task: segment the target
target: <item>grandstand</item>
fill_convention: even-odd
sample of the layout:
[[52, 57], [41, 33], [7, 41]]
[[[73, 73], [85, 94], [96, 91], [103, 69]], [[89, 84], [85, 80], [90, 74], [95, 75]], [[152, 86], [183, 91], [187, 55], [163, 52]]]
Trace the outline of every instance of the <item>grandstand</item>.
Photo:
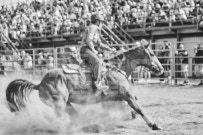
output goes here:
[[[22, 49], [41, 48], [58, 47], [72, 45], [80, 45], [81, 37], [83, 30], [90, 22], [91, 14], [100, 13], [106, 18], [106, 23], [102, 28], [102, 40], [104, 43], [109, 45], [114, 44], [126, 44], [133, 43], [137, 40], [144, 38], [150, 40], [152, 43], [152, 48], [155, 52], [158, 51], [159, 46], [164, 44], [164, 40], [170, 42], [173, 53], [181, 42], [189, 52], [189, 65], [193, 64], [194, 50], [195, 46], [203, 42], [203, 2], [200, 0], [142, 0], [144, 1], [136, 0], [96, 0], [92, 1], [88, 0], [24, 0], [13, 0], [7, 1], [3, 0], [0, 4], [3, 5], [0, 10], [1, 12], [1, 22], [0, 26], [1, 38], [0, 45], [2, 50], [11, 50]], [[192, 76], [193, 67], [190, 65], [190, 76]]]
[[[52, 0], [48, 2], [44, 0], [14, 0], [6, 1], [4, 0], [0, 3], [4, 5], [1, 10], [2, 14], [2, 20], [1, 25], [7, 28], [3, 28], [8, 30], [7, 35], [14, 40], [18, 40], [19, 44], [24, 47], [27, 44], [31, 44], [35, 47], [53, 47], [71, 44], [78, 44], [81, 39], [81, 34], [90, 19], [91, 14], [96, 13], [100, 13], [104, 15], [107, 21], [106, 26], [103, 30], [104, 39], [107, 39], [110, 44], [117, 44], [134, 42], [137, 39], [145, 37], [145, 38], [150, 39], [155, 42], [160, 41], [160, 36], [175, 37], [173, 41], [181, 41], [182, 35], [186, 36], [188, 34], [195, 34], [200, 35], [202, 31], [201, 30], [200, 25], [202, 17], [202, 2], [197, 0], [191, 1], [185, 0], [172, 2], [168, 1], [148, 0], [142, 1], [134, 0], [113, 2], [108, 0], [102, 1], [97, 1], [89, 2], [88, 0], [84, 1], [78, 0], [74, 1], [70, 0], [62, 0], [58, 1]], [[1, 30], [6, 34], [6, 30]], [[95, 4], [95, 8], [91, 7]], [[162, 37], [163, 40], [166, 37]], [[112, 36], [107, 37], [108, 35]]]

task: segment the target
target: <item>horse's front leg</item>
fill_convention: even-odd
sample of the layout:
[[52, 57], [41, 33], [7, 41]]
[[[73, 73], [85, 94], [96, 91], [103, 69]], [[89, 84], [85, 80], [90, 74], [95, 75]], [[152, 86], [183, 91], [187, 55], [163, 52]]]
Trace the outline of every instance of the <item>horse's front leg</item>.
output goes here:
[[139, 114], [141, 115], [141, 116], [150, 128], [152, 128], [152, 130], [160, 130], [163, 128], [160, 127], [155, 123], [149, 120], [149, 118], [144, 114], [142, 110], [137, 103], [134, 97], [135, 96], [133, 96], [129, 93], [127, 93], [124, 98], [128, 103], [131, 108]]
[[78, 118], [79, 115], [75, 108], [74, 108], [70, 102], [67, 102], [66, 105], [66, 112], [70, 115], [72, 119], [74, 119]]
[[65, 111], [66, 107], [66, 99], [65, 99], [63, 94], [61, 94], [55, 86], [50, 83], [42, 83], [38, 86], [39, 92], [39, 96], [42, 102], [49, 106], [53, 108], [55, 112], [58, 117], [61, 117]]

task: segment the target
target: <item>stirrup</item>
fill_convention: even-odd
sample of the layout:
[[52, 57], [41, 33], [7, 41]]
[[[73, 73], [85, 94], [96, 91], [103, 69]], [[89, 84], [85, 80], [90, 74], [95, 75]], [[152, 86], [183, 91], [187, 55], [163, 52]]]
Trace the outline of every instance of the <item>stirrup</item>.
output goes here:
[[97, 91], [95, 93], [96, 96], [99, 96], [101, 94], [107, 95], [108, 94], [107, 90], [108, 92], [109, 88], [108, 86], [99, 86], [101, 87], [97, 88]]
[[102, 81], [101, 81], [97, 84], [96, 82], [95, 84], [98, 90], [108, 90], [110, 88], [107, 86], [102, 84]]
[[107, 95], [107, 91], [109, 90], [109, 86], [104, 85], [102, 82], [103, 81], [99, 81], [98, 85], [97, 83], [95, 83], [97, 90], [95, 95], [98, 95], [102, 93], [105, 95]]

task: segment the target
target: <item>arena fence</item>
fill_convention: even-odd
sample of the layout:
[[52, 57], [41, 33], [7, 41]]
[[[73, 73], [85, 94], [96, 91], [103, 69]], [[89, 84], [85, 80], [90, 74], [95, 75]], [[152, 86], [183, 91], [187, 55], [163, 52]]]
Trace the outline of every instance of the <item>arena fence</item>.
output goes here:
[[[71, 56], [75, 55], [75, 51], [78, 49], [75, 49], [75, 45], [71, 45], [69, 46], [54, 48], [43, 48], [31, 49], [21, 50], [17, 52], [7, 51], [1, 51], [0, 70], [1, 74], [5, 74], [16, 73], [22, 75], [27, 75], [34, 78], [40, 78], [50, 70], [54, 68], [59, 68], [64, 64], [71, 63]], [[195, 63], [195, 59], [203, 59], [203, 56], [195, 57], [195, 51], [198, 49], [193, 46], [185, 48], [189, 55], [184, 57], [182, 56], [177, 56], [177, 52], [180, 49], [176, 49], [179, 44], [186, 44], [186, 42], [181, 42], [171, 43], [169, 48], [161, 51], [161, 46], [163, 46], [163, 42], [159, 43], [151, 43], [151, 46], [154, 52], [157, 56], [163, 66], [165, 70], [163, 76], [157, 76], [150, 73], [146, 68], [140, 67], [133, 72], [130, 78], [131, 80], [136, 81], [144, 77], [142, 76], [147, 76], [147, 78], [159, 80], [169, 79], [178, 80], [183, 80], [185, 72], [187, 72], [189, 79], [193, 79], [197, 80], [202, 79], [202, 71], [203, 64]], [[188, 59], [188, 64], [183, 63], [183, 59]], [[192, 44], [200, 44], [202, 43], [196, 42], [192, 42]], [[165, 55], [161, 55], [160, 56], [161, 52], [165, 52]], [[125, 46], [123, 45], [111, 45], [114, 46]], [[124, 69], [126, 64], [123, 64]], [[188, 70], [186, 71], [186, 67]], [[133, 44], [127, 44], [132, 45]]]

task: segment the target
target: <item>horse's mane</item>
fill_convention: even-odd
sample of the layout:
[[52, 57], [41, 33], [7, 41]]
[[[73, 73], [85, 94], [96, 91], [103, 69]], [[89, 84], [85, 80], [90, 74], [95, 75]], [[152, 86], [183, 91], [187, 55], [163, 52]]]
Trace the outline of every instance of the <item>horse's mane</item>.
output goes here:
[[118, 57], [118, 56], [133, 50], [139, 47], [138, 45], [133, 45], [133, 47], [132, 48], [128, 48], [124, 50], [121, 50], [114, 54], [113, 54], [110, 56], [105, 57], [104, 60], [110, 60], [115, 58]]
[[123, 71], [117, 67], [113, 65], [112, 65], [107, 69], [111, 71], [118, 72], [124, 76], [125, 76], [125, 77], [128, 81], [128, 78], [126, 74], [123, 72], [125, 71]]

